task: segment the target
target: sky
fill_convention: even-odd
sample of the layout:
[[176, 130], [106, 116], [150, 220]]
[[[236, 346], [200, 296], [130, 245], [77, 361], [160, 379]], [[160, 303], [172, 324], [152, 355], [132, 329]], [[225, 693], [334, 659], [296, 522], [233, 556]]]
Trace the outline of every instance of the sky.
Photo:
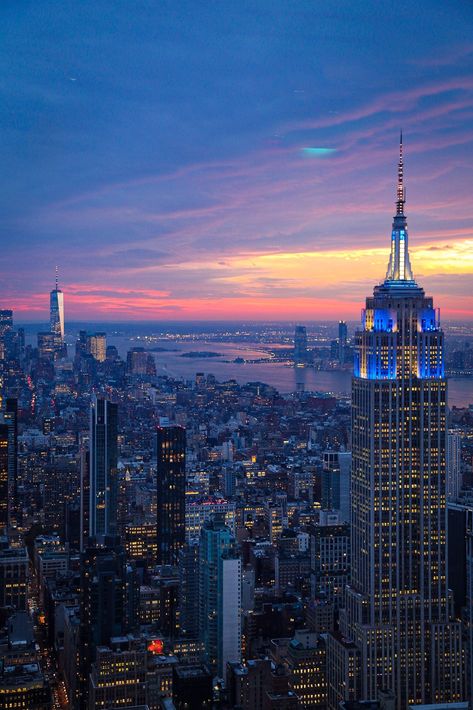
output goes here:
[[365, 298], [386, 274], [394, 203], [399, 130], [403, 129], [409, 237], [414, 275], [449, 320], [473, 320], [473, 10], [471, 0], [388, 1], [370, 0], [170, 0], [2, 0], [0, 7], [0, 161], [0, 248], [1, 308], [14, 308], [16, 321], [46, 320], [56, 264], [65, 296], [66, 320], [303, 320], [357, 318]]

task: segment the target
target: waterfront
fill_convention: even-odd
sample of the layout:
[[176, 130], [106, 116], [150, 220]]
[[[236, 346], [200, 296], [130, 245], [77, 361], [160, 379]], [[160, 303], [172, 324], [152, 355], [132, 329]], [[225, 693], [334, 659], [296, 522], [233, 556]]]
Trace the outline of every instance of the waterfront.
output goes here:
[[[349, 395], [351, 388], [351, 372], [346, 370], [316, 370], [312, 368], [295, 368], [281, 362], [232, 362], [237, 358], [252, 360], [267, 358], [270, 351], [282, 346], [275, 344], [262, 346], [258, 343], [226, 343], [202, 340], [195, 340], [185, 343], [161, 339], [156, 345], [170, 350], [154, 352], [158, 374], [167, 374], [175, 378], [194, 379], [196, 372], [212, 373], [220, 381], [234, 379], [240, 384], [253, 381], [259, 381], [273, 386], [283, 394], [294, 392], [303, 388], [307, 391], [332, 392], [341, 395]], [[473, 403], [473, 378], [449, 378], [449, 406], [465, 407]], [[126, 357], [126, 350], [144, 344], [140, 338], [110, 335], [107, 342], [116, 346], [122, 357]], [[219, 353], [218, 357], [186, 358], [181, 354], [197, 351], [211, 351]]]

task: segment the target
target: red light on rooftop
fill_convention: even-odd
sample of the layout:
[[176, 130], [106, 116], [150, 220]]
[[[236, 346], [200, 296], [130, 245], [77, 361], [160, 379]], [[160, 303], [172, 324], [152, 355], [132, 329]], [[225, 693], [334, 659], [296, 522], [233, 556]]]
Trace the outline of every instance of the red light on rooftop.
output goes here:
[[148, 647], [148, 651], [154, 654], [158, 654], [159, 655], [163, 653], [163, 641], [160, 639], [154, 639], [149, 643]]

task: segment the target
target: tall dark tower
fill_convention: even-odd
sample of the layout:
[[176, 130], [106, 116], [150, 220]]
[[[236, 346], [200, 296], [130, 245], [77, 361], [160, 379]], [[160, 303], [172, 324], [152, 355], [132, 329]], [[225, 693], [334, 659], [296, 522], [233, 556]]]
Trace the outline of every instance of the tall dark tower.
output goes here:
[[9, 437], [8, 426], [5, 424], [0, 424], [0, 536], [6, 535], [8, 530], [9, 518], [9, 491], [8, 468], [8, 441]]
[[136, 626], [137, 598], [137, 581], [134, 569], [127, 563], [124, 549], [119, 544], [119, 538], [104, 536], [100, 544], [92, 544], [81, 553], [81, 580], [80, 613], [81, 619], [78, 674], [79, 682], [77, 698], [72, 699], [72, 706], [85, 710], [89, 707], [88, 700], [89, 676], [98, 646], [109, 644], [112, 637], [126, 634]]
[[185, 493], [186, 479], [185, 472], [186, 450], [186, 432], [184, 427], [175, 425], [159, 425], [157, 430], [157, 564], [177, 565], [179, 551], [185, 543]]
[[409, 259], [401, 135], [396, 208], [391, 235], [391, 254], [386, 278], [366, 300], [361, 329], [357, 332], [352, 395], [352, 465], [351, 484], [352, 560], [351, 583], [346, 592], [345, 609], [341, 616], [341, 633], [356, 645], [359, 653], [358, 699], [376, 700], [380, 689], [391, 690], [396, 699], [396, 707], [403, 710], [413, 704], [462, 700], [462, 655], [459, 623], [452, 621], [446, 571], [446, 421], [447, 389], [443, 360], [443, 339], [438, 310], [414, 279]]
[[0, 413], [0, 530], [6, 534], [10, 532], [17, 522], [17, 436], [18, 431], [17, 422], [17, 399], [7, 398], [3, 409]]
[[308, 363], [307, 340], [307, 331], [305, 326], [296, 325], [295, 329], [294, 340], [294, 362], [295, 366], [303, 366]]
[[103, 398], [94, 397], [91, 405], [90, 416], [89, 455], [89, 491], [90, 501], [88, 513], [89, 519], [89, 537], [96, 538], [105, 535], [116, 535], [117, 529], [117, 507], [118, 489], [117, 466], [117, 405]]
[[18, 505], [18, 403], [16, 398], [7, 398], [4, 415], [3, 419], [8, 428], [8, 474], [9, 496], [9, 523], [10, 529], [18, 523], [21, 516], [21, 512]]

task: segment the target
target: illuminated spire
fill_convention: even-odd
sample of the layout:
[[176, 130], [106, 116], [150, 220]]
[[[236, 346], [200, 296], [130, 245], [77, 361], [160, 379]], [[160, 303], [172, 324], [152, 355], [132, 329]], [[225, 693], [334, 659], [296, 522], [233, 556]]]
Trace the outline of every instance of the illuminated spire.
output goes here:
[[404, 215], [405, 193], [403, 178], [403, 150], [402, 129], [400, 135], [399, 155], [398, 170], [397, 198], [396, 207], [396, 215]]
[[397, 189], [396, 194], [396, 212], [393, 221], [390, 259], [386, 276], [386, 281], [414, 281], [410, 263], [408, 249], [408, 242], [407, 221], [404, 212], [405, 198], [404, 175], [402, 130], [400, 136]]
[[55, 271], [55, 289], [57, 292], [58, 288], [58, 267], [56, 264]]

